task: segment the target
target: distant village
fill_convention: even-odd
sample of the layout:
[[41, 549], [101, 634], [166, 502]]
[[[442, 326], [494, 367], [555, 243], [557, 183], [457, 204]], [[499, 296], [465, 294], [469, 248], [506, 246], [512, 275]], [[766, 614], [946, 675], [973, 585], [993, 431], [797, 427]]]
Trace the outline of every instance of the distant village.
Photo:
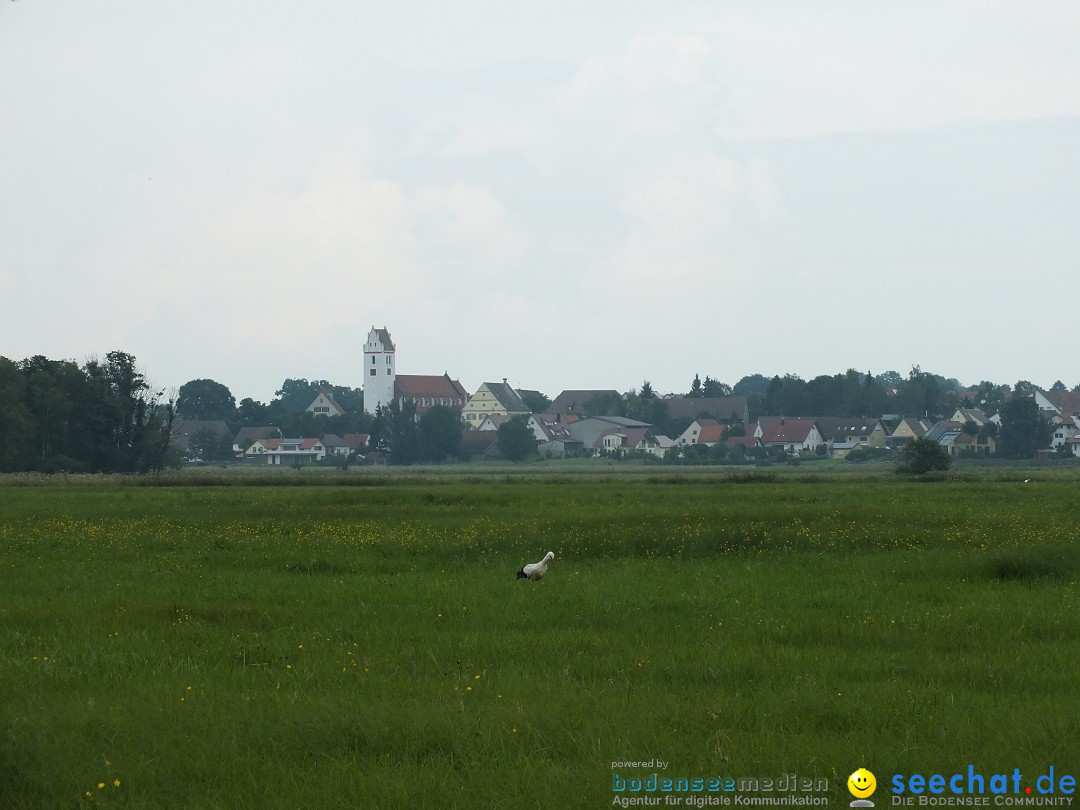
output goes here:
[[[998, 454], [1003, 415], [996, 409], [980, 407], [968, 397], [943, 418], [896, 413], [854, 417], [798, 414], [754, 414], [751, 395], [708, 396], [708, 386], [690, 394], [658, 396], [649, 391], [563, 390], [552, 401], [539, 392], [512, 388], [505, 379], [483, 383], [471, 394], [452, 376], [398, 374], [395, 346], [387, 328], [371, 328], [364, 346], [363, 411], [372, 418], [389, 408], [409, 411], [418, 422], [438, 406], [460, 412], [460, 460], [496, 459], [506, 456], [500, 443], [501, 428], [512, 420], [527, 427], [536, 446], [532, 457], [555, 459], [600, 456], [671, 461], [694, 457], [731, 460], [832, 458], [853, 460], [882, 457], [918, 438], [933, 440], [952, 457], [989, 457]], [[285, 436], [273, 425], [245, 426], [232, 436], [225, 421], [176, 419], [172, 427], [172, 447], [189, 461], [198, 460], [193, 437], [211, 434], [222, 440], [231, 439], [233, 460], [246, 464], [278, 466], [337, 462], [368, 464], [384, 463], [392, 456], [384, 442], [368, 433], [322, 433], [316, 436]], [[1035, 447], [1037, 454], [1080, 457], [1080, 391], [1034, 389], [1011, 394], [1033, 399], [1050, 440]], [[318, 392], [305, 410], [314, 416], [333, 417], [346, 414], [329, 387]], [[664, 426], [641, 416], [662, 413]], [[678, 427], [672, 436], [660, 429]], [[632, 398], [638, 407], [625, 407]]]

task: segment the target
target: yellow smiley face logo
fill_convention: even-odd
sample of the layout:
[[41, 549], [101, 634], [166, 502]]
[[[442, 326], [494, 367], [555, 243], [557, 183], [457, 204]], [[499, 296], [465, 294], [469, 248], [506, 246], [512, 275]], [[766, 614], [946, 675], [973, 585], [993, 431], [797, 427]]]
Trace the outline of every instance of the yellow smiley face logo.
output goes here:
[[857, 798], [862, 799], [866, 798], [873, 794], [876, 788], [876, 778], [870, 771], [864, 768], [860, 768], [849, 776], [847, 783], [850, 793]]

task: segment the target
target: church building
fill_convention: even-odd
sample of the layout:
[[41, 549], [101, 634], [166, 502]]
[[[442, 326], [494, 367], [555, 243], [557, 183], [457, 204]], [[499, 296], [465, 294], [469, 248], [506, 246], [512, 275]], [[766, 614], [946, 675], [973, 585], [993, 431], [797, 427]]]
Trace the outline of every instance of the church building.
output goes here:
[[408, 399], [415, 404], [417, 418], [433, 406], [438, 405], [461, 409], [469, 401], [469, 395], [459, 381], [451, 379], [447, 372], [442, 375], [399, 375], [396, 371], [396, 350], [387, 328], [378, 329], [372, 327], [365, 343], [364, 360], [364, 408], [367, 413], [374, 415], [377, 409], [395, 400], [400, 407]]

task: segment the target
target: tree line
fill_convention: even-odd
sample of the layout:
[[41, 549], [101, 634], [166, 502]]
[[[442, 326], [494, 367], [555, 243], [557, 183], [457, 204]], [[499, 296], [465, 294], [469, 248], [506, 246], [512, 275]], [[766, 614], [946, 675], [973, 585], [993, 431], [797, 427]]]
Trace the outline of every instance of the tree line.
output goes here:
[[146, 472], [161, 469], [167, 452], [174, 413], [172, 403], [163, 399], [163, 391], [153, 391], [132, 355], [119, 351], [109, 352], [103, 360], [90, 359], [81, 366], [70, 360], [55, 361], [38, 355], [17, 363], [0, 356], [0, 472], [40, 471], [103, 472]]
[[[453, 408], [433, 407], [418, 420], [412, 403], [384, 409], [374, 417], [364, 411], [362, 389], [334, 385], [323, 379], [286, 378], [268, 405], [247, 397], [238, 403], [226, 385], [210, 379], [192, 380], [180, 387], [174, 403], [152, 389], [132, 355], [117, 350], [82, 364], [36, 356], [17, 362], [0, 357], [0, 471], [67, 471], [144, 472], [175, 462], [168, 452], [173, 419], [224, 421], [229, 436], [207, 435], [195, 441], [200, 457], [210, 460], [232, 458], [232, 437], [243, 427], [276, 426], [283, 436], [365, 433], [372, 437], [371, 446], [386, 452], [395, 464], [458, 458], [463, 428]], [[892, 370], [876, 375], [851, 369], [841, 374], [819, 376], [807, 381], [794, 374], [770, 377], [755, 373], [741, 378], [734, 386], [696, 374], [685, 396], [695, 398], [747, 395], [751, 422], [761, 416], [799, 416], [876, 417], [888, 412], [936, 419], [951, 415], [957, 407], [978, 407], [990, 414], [1024, 408], [1024, 414], [1010, 414], [1010, 422], [1031, 424], [1029, 440], [1016, 442], [1007, 430], [1002, 440], [1009, 455], [1033, 454], [1032, 443], [1041, 440], [1046, 426], [1028, 406], [1009, 405], [1037, 387], [1024, 379], [1011, 386], [985, 381], [971, 388], [915, 367], [905, 377]], [[647, 382], [625, 394], [602, 394], [585, 404], [585, 415], [620, 415], [651, 424], [658, 435], [679, 436], [693, 419], [671, 417], [666, 400]], [[516, 456], [529, 449], [525, 424], [514, 423], [499, 440]], [[329, 390], [346, 413], [318, 416], [305, 410], [322, 390]], [[551, 402], [544, 394], [525, 392], [533, 412], [543, 411]], [[1049, 390], [1068, 390], [1059, 379]]]

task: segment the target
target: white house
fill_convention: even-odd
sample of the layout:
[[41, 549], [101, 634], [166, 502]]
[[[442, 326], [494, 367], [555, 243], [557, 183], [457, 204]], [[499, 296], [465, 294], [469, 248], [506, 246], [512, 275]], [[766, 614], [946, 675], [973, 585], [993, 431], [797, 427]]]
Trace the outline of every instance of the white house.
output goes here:
[[1051, 443], [1051, 448], [1056, 449], [1062, 444], [1068, 443], [1073, 437], [1080, 433], [1080, 425], [1077, 424], [1078, 420], [1071, 416], [1061, 417], [1059, 422], [1053, 426], [1053, 431]]
[[722, 442], [726, 427], [723, 423], [715, 419], [705, 418], [698, 418], [690, 424], [682, 434], [675, 439], [675, 443], [679, 445], [696, 444], [702, 444], [711, 446]]
[[1060, 414], [1061, 410], [1058, 405], [1051, 401], [1043, 391], [1036, 389], [1031, 395], [1034, 399], [1041, 413], [1045, 415], [1054, 414]]
[[330, 389], [322, 389], [313, 401], [305, 410], [316, 415], [331, 416], [339, 416], [345, 414], [345, 410], [334, 398]]
[[816, 451], [817, 447], [825, 442], [814, 420], [798, 418], [793, 419], [781, 417], [768, 418], [762, 417], [755, 432], [755, 436], [763, 447], [781, 448], [787, 454], [810, 453]]
[[271, 466], [303, 464], [322, 460], [326, 455], [326, 447], [320, 439], [310, 438], [297, 438], [291, 439], [282, 438], [278, 439], [261, 439], [254, 442], [244, 453], [245, 462], [264, 463]]
[[473, 430], [484, 431], [496, 431], [511, 418], [504, 414], [488, 414], [477, 424], [473, 428]]
[[[565, 423], [574, 439], [580, 441], [585, 450], [594, 452], [605, 449], [604, 444], [600, 440], [603, 434], [614, 431], [624, 433], [631, 428], [641, 428], [650, 429], [653, 425], [628, 418], [611, 416], [590, 417], [569, 423]], [[611, 444], [615, 440], [609, 439], [607, 443]], [[618, 447], [622, 446], [621, 438]]]
[[672, 445], [672, 441], [665, 436], [663, 443], [654, 435], [649, 427], [612, 427], [605, 430], [592, 445], [592, 449], [599, 454], [612, 454], [620, 456], [626, 452], [637, 451], [645, 452], [662, 459]]
[[583, 445], [581, 441], [574, 438], [568, 426], [564, 424], [553, 414], [532, 414], [527, 423], [538, 443], [537, 448], [538, 452], [542, 457], [553, 458], [575, 457], [583, 455]]
[[1066, 443], [1069, 449], [1074, 456], [1080, 457], [1080, 433], [1069, 438]]

